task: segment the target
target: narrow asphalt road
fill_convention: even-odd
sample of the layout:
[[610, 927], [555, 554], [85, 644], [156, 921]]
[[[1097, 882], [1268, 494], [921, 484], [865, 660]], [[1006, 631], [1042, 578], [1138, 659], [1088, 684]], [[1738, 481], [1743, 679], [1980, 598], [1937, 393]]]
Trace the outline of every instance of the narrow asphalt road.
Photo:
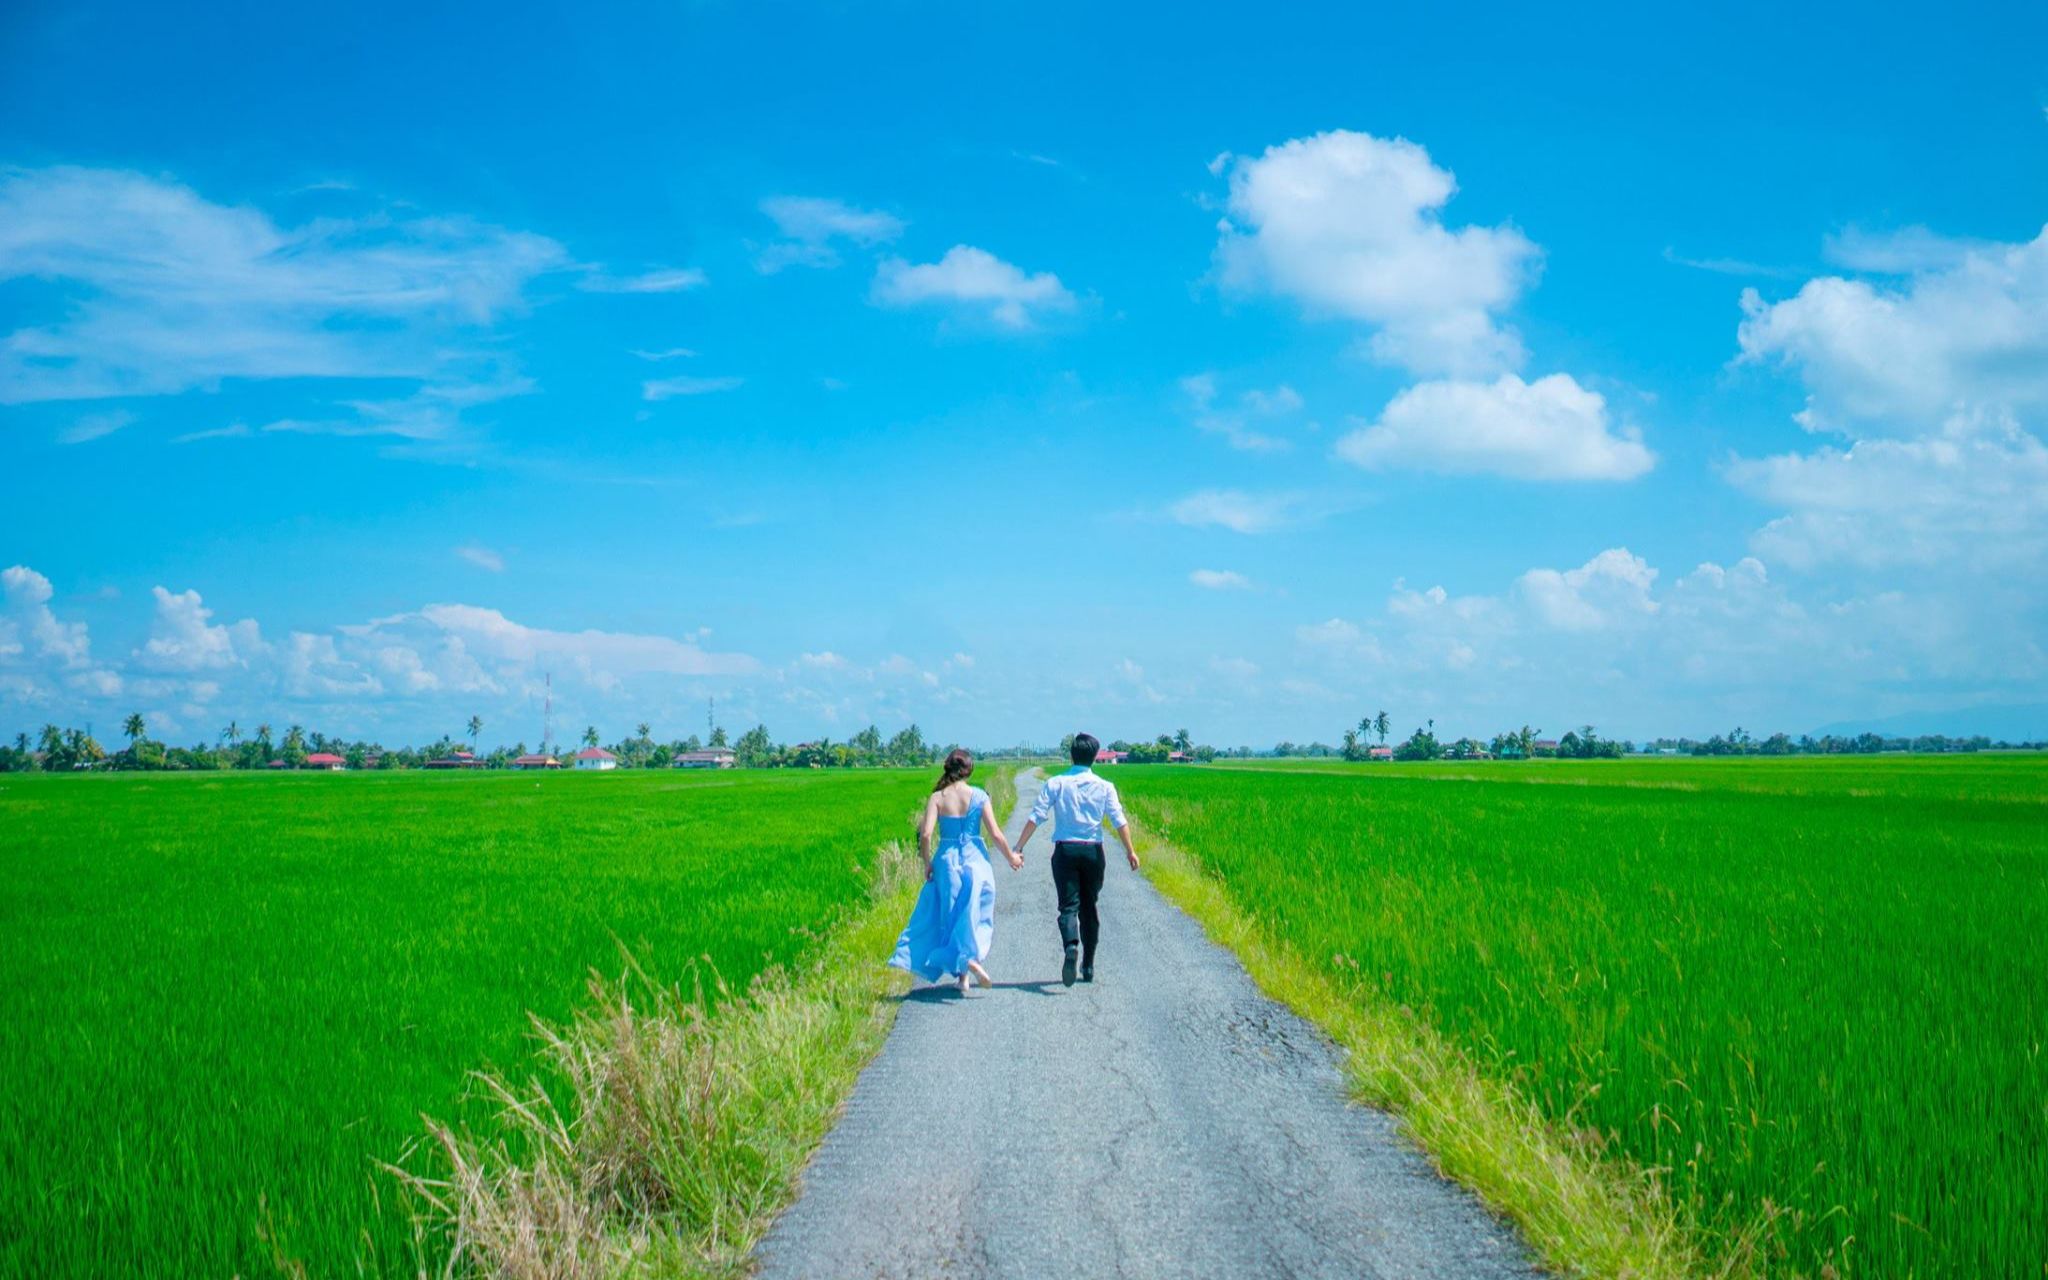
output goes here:
[[[1113, 855], [1104, 897], [1097, 984], [1062, 988], [1048, 843], [1038, 840], [1022, 873], [997, 864], [997, 936], [988, 966], [998, 986], [964, 1000], [949, 989], [922, 987], [908, 994], [892, 1032], [807, 1172], [803, 1192], [756, 1250], [762, 1277], [1453, 1277], [1537, 1275], [1519, 1239], [1466, 1192], [1439, 1176], [1384, 1114], [1347, 1102], [1335, 1048], [1312, 1027], [1260, 993], [1234, 959]], [[1013, 839], [1039, 785], [1025, 776], [1008, 829]]]

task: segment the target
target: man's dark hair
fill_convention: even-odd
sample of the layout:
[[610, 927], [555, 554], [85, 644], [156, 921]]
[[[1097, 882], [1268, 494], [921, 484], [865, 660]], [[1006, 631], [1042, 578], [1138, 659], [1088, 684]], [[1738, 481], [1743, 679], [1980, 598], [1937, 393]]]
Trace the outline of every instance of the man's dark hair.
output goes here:
[[1070, 753], [1073, 764], [1083, 766], [1092, 765], [1097, 757], [1100, 747], [1099, 741], [1088, 733], [1077, 733], [1072, 740]]

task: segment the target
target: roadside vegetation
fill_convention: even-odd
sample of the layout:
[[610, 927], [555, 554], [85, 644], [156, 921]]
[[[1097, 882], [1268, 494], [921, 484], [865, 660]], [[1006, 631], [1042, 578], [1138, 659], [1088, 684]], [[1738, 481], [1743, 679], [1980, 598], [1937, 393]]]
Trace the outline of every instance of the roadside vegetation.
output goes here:
[[[880, 966], [830, 963], [833, 954], [878, 955], [899, 923], [911, 854], [882, 857], [876, 846], [904, 835], [931, 775], [881, 770], [815, 773], [213, 775], [1, 779], [0, 905], [0, 1143], [0, 1273], [45, 1276], [414, 1275], [422, 1247], [431, 1272], [458, 1241], [483, 1260], [484, 1218], [412, 1218], [422, 1206], [382, 1165], [411, 1170], [416, 1193], [459, 1173], [532, 1168], [565, 1132], [590, 1161], [550, 1168], [604, 1181], [622, 1209], [601, 1222], [609, 1242], [662, 1215], [696, 1232], [674, 1248], [708, 1266], [736, 1258], [881, 1032], [873, 1022]], [[450, 1204], [477, 1205], [486, 1188], [442, 1186]], [[614, 1096], [645, 1065], [643, 1097]], [[650, 1167], [675, 1184], [646, 1200]], [[597, 1094], [642, 1110], [593, 1111]]]
[[1147, 868], [1161, 886], [1239, 954], [1266, 988], [1324, 1026], [1347, 1048], [1358, 1093], [1401, 1114], [1442, 1166], [1514, 1217], [1553, 1266], [1586, 1275], [2035, 1275], [2048, 1253], [2048, 1058], [2048, 842], [2048, 758], [2012, 755], [1929, 759], [1287, 766], [1150, 772], [1125, 789], [1135, 817], [1160, 840]]

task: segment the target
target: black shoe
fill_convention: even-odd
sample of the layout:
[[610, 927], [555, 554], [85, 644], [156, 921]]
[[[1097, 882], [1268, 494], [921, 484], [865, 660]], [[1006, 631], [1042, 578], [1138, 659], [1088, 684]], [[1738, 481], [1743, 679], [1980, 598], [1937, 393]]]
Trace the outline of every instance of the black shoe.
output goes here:
[[1062, 982], [1064, 986], [1069, 987], [1073, 986], [1076, 980], [1076, 973], [1078, 961], [1078, 948], [1070, 946], [1065, 949], [1062, 973]]
[[1094, 966], [1090, 963], [1083, 966], [1080, 973], [1080, 981], [1083, 983], [1094, 983]]

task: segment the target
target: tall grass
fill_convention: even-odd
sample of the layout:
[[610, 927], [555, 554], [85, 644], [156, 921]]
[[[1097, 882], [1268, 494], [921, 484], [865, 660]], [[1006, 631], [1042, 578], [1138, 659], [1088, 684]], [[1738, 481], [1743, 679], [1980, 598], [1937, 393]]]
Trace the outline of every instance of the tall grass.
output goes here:
[[588, 1003], [564, 1026], [536, 1019], [542, 1070], [526, 1081], [484, 1072], [477, 1082], [498, 1107], [497, 1121], [484, 1134], [430, 1122], [431, 1151], [394, 1167], [447, 1275], [512, 1280], [590, 1280], [632, 1274], [739, 1274], [753, 1245], [794, 1190], [797, 1176], [892, 1020], [894, 1005], [877, 998], [905, 982], [878, 963], [915, 891], [909, 850], [897, 843], [878, 861], [873, 905], [836, 933], [802, 967], [770, 969], [742, 997], [708, 1005], [701, 989], [657, 982], [635, 967], [619, 979], [592, 978]]
[[[1190, 859], [1193, 882], [1213, 885], [1251, 943], [1311, 972], [1326, 994], [1324, 1018], [1368, 1020], [1374, 1041], [1440, 1045], [1545, 1120], [1550, 1144], [1598, 1155], [1625, 1188], [1641, 1169], [1704, 1262], [1770, 1274], [2040, 1276], [2048, 1259], [2048, 983], [2048, 840], [2043, 839], [2048, 760], [1949, 774], [1914, 761], [1889, 791], [1883, 767], [1861, 766], [1854, 785], [1797, 786], [1797, 762], [1756, 772], [1680, 764], [1556, 774], [1554, 787], [1520, 766], [1461, 766], [1470, 779], [1392, 772], [1123, 771], [1128, 801]], [[1363, 1064], [1367, 1089], [1423, 1120], [1440, 1109], [1438, 1138], [1483, 1186], [1486, 1164], [1540, 1174], [1544, 1160], [1498, 1150], [1457, 1138], [1462, 1104], [1425, 1082], [1389, 1047], [1384, 1064]], [[1524, 1217], [1557, 1257], [1570, 1258], [1571, 1234], [1601, 1215], [1588, 1201], [1581, 1224]]]
[[165, 776], [0, 778], [0, 1154], [0, 1276], [256, 1276], [301, 1265], [314, 1276], [412, 1272], [414, 1233], [379, 1165], [420, 1134], [422, 1112], [487, 1139], [496, 1120], [489, 1097], [470, 1101], [473, 1069], [525, 1080], [532, 1048], [529, 1010], [553, 1027], [572, 1020], [591, 970], [614, 971], [623, 944], [658, 984], [703, 972], [710, 1007], [775, 966], [801, 966], [866, 899], [877, 840], [902, 832], [929, 782], [928, 771], [808, 774]]

